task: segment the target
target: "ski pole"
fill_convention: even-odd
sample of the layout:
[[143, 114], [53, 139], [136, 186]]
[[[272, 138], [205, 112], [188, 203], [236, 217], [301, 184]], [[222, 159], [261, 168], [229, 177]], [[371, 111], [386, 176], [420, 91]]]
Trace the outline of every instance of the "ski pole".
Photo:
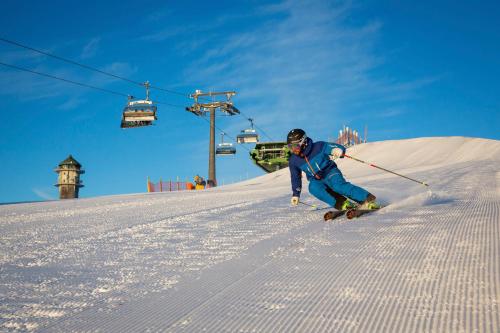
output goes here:
[[407, 179], [418, 183], [426, 186], [430, 186], [427, 183], [413, 179], [411, 178], [386, 169], [370, 163], [364, 161], [348, 155], [346, 153], [344, 156], [359, 162], [362, 163], [366, 164], [370, 166], [384, 171], [390, 173]]
[[313, 204], [303, 203], [305, 202], [299, 201], [299, 203], [304, 205], [307, 206], [314, 208], [313, 210], [320, 210], [329, 209], [330, 207], [326, 206], [328, 207], [318, 207], [317, 205]]
[[316, 205], [312, 204], [305, 203], [301, 201], [299, 201], [299, 203], [304, 205], [307, 206], [315, 208], [318, 207]]
[[328, 207], [319, 207], [316, 205], [312, 205], [305, 202], [299, 201], [299, 203], [312, 208], [311, 210], [318, 210], [329, 209], [330, 207], [326, 206]]

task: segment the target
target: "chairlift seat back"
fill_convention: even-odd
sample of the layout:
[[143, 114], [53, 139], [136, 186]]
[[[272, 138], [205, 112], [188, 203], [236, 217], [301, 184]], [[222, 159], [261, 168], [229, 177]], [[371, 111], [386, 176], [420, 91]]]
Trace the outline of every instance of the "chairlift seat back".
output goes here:
[[241, 133], [237, 135], [237, 143], [254, 143], [259, 142], [259, 135], [254, 131], [256, 130], [245, 130]]

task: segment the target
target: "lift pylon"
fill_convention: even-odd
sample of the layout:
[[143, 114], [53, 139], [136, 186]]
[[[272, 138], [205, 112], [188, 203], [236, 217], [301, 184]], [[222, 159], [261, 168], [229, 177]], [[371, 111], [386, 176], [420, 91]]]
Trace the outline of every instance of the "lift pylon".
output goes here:
[[[213, 187], [217, 185], [216, 177], [215, 150], [215, 118], [216, 110], [218, 109], [222, 112], [232, 116], [240, 113], [238, 109], [233, 104], [231, 98], [237, 93], [233, 91], [215, 92], [203, 92], [200, 90], [196, 90], [195, 93], [189, 96], [194, 99], [193, 105], [189, 107], [186, 107], [186, 111], [191, 112], [198, 116], [203, 116], [208, 112], [210, 115], [210, 129], [209, 152], [209, 165], [207, 185]], [[200, 102], [201, 97], [212, 97], [212, 101]], [[222, 96], [226, 96], [226, 100], [215, 100]]]

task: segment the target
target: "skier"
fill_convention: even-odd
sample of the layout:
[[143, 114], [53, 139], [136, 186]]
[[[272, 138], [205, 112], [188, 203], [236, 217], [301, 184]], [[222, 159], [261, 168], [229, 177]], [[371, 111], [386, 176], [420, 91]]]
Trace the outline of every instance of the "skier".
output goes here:
[[302, 129], [293, 129], [288, 134], [287, 139], [287, 143], [292, 153], [289, 162], [293, 195], [291, 201], [292, 205], [298, 205], [302, 187], [301, 173], [304, 171], [309, 182], [309, 192], [320, 200], [339, 210], [345, 210], [356, 207], [353, 203], [343, 197], [344, 196], [360, 204], [359, 209], [376, 209], [381, 206], [375, 202], [376, 197], [364, 189], [348, 182], [344, 178], [333, 159], [344, 157], [346, 148], [340, 144], [324, 142], [324, 141], [313, 142]]

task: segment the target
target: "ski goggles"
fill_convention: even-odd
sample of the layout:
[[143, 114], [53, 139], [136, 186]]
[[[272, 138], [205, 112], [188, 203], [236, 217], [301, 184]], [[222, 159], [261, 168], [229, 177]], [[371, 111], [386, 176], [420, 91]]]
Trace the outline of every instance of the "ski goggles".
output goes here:
[[305, 136], [304, 138], [297, 142], [290, 143], [288, 144], [288, 148], [294, 153], [300, 153], [305, 143], [307, 138]]

